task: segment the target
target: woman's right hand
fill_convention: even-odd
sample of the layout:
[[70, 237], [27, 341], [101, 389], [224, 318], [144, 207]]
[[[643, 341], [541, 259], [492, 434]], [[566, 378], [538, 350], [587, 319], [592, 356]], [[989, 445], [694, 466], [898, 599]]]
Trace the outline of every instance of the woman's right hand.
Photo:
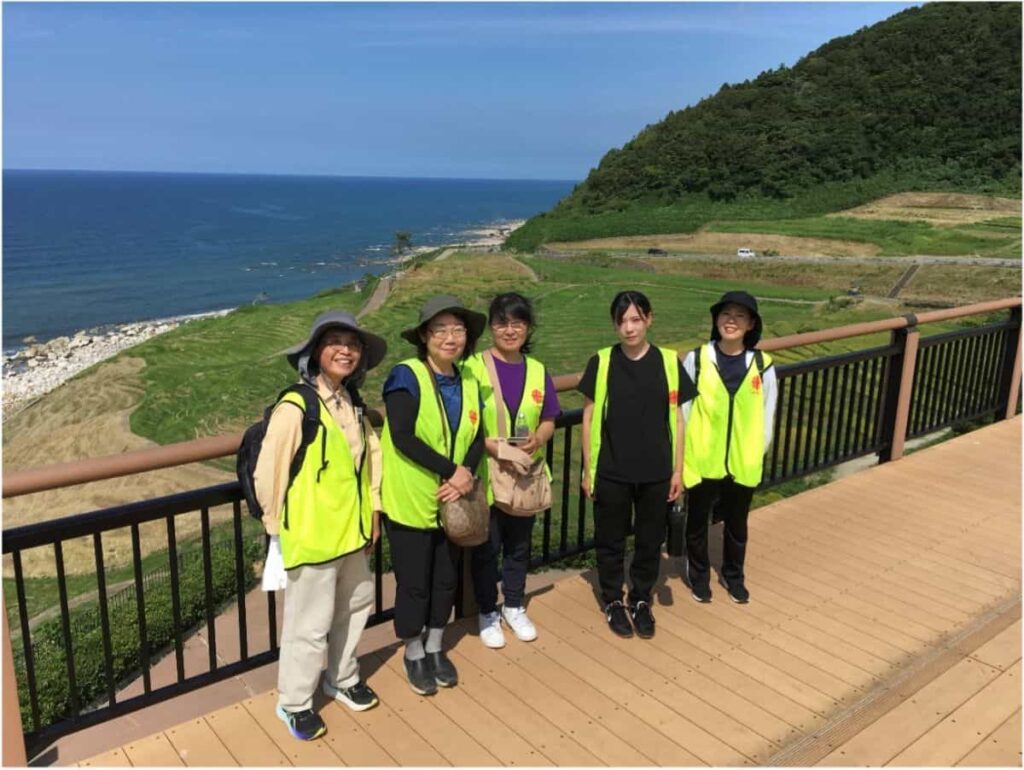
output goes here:
[[581, 480], [581, 488], [586, 498], [593, 501], [593, 491], [591, 487], [591, 482], [588, 474], [584, 473]]
[[472, 490], [473, 484], [473, 476], [469, 469], [462, 465], [458, 465], [455, 472], [447, 481], [448, 484], [458, 491], [461, 496], [467, 494]]

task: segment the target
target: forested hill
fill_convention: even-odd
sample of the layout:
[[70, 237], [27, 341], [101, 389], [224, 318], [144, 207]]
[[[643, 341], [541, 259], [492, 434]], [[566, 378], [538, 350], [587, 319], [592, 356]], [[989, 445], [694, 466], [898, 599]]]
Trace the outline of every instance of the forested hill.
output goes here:
[[646, 128], [622, 148], [610, 150], [582, 184], [551, 212], [528, 225], [510, 245], [542, 235], [544, 219], [579, 218], [637, 207], [650, 208], [690, 201], [751, 203], [794, 200], [814, 194], [815, 189], [847, 189], [851, 194], [823, 196], [846, 205], [862, 196], [917, 189], [1015, 193], [1021, 189], [1021, 4], [1009, 3], [936, 3], [907, 10], [856, 34], [832, 40], [791, 67], [764, 72], [753, 80], [720, 88], [719, 92]]

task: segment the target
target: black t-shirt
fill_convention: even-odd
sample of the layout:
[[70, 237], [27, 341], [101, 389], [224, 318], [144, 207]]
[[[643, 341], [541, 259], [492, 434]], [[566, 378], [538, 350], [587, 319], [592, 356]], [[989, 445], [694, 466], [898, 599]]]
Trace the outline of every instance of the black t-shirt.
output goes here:
[[[597, 474], [608, 479], [628, 483], [651, 483], [664, 481], [672, 475], [673, 461], [668, 423], [668, 387], [661, 356], [653, 345], [638, 361], [629, 360], [617, 345], [612, 348], [609, 365], [607, 409], [602, 427], [602, 441], [597, 467]], [[598, 362], [596, 354], [589, 361], [577, 389], [589, 399], [594, 400]], [[678, 404], [682, 404], [696, 397], [697, 389], [679, 362], [679, 383]]]
[[716, 343], [715, 348], [716, 358], [719, 374], [729, 393], [735, 394], [745, 378], [748, 368], [745, 360], [746, 350], [736, 355], [729, 355], [720, 350]]

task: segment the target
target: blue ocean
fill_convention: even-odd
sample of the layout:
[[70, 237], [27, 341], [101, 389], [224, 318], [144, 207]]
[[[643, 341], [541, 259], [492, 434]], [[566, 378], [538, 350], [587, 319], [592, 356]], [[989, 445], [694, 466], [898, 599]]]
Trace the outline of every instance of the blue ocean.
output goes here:
[[572, 181], [513, 181], [4, 170], [3, 179], [3, 350], [19, 347], [24, 336], [33, 335], [42, 341], [82, 329], [212, 311], [260, 301], [281, 302], [302, 298], [388, 268], [395, 231], [409, 231], [414, 247], [466, 241], [466, 231], [529, 217], [549, 208], [572, 190]]

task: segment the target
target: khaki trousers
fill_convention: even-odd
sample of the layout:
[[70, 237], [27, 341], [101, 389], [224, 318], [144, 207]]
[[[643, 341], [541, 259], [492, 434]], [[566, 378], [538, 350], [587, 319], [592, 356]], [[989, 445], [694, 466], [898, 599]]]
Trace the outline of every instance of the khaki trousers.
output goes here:
[[294, 712], [312, 709], [313, 696], [320, 679], [326, 653], [326, 681], [335, 687], [344, 688], [356, 684], [360, 679], [355, 650], [372, 608], [374, 599], [374, 585], [366, 554], [361, 550], [321, 565], [301, 566], [288, 571], [278, 675], [279, 705], [285, 711]]

